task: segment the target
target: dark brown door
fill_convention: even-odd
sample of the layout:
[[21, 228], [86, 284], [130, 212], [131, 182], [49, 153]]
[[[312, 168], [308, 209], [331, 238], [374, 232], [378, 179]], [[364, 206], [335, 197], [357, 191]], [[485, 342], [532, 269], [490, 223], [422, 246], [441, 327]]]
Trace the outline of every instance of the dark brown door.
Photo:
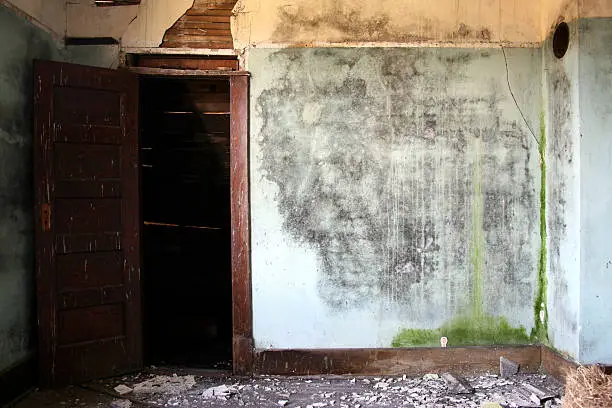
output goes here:
[[138, 80], [130, 73], [38, 60], [35, 66], [35, 152], [36, 260], [38, 315], [41, 382], [46, 385], [80, 382], [101, 377], [105, 377], [140, 368], [142, 364], [140, 295], [139, 186], [137, 117], [138, 113]]

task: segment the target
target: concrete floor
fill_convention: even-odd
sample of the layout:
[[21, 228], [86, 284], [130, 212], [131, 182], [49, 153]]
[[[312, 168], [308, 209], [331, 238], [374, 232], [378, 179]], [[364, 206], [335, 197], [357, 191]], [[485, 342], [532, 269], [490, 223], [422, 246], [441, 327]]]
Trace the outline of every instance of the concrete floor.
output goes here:
[[[442, 378], [431, 374], [417, 378], [393, 377], [270, 377], [240, 378], [177, 370], [173, 372], [157, 370], [80, 386], [54, 390], [36, 391], [15, 405], [16, 408], [28, 408], [49, 407], [58, 408], [139, 407], [219, 407], [234, 408], [238, 407], [337, 408], [403, 407], [408, 408], [465, 408], [486, 406], [485, 402], [498, 402], [503, 407], [541, 407], [554, 408], [562, 406], [559, 398], [553, 398], [545, 403], [528, 402], [529, 396], [517, 401], [517, 389], [528, 383], [557, 395], [561, 394], [562, 388], [556, 380], [543, 375], [517, 375], [506, 379], [493, 375], [465, 378], [474, 389], [467, 393], [459, 393]], [[114, 389], [119, 385], [130, 387], [131, 391], [121, 397]]]

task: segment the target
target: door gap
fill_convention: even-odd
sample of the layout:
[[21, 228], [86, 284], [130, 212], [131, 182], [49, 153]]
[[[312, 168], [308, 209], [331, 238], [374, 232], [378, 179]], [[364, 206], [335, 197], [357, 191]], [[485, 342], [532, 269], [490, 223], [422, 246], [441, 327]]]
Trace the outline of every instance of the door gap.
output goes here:
[[230, 90], [229, 79], [205, 79], [149, 77], [141, 77], [140, 154], [142, 190], [141, 199], [142, 215], [143, 299], [145, 362], [149, 364], [186, 366], [208, 369], [232, 369], [232, 286], [230, 226]]

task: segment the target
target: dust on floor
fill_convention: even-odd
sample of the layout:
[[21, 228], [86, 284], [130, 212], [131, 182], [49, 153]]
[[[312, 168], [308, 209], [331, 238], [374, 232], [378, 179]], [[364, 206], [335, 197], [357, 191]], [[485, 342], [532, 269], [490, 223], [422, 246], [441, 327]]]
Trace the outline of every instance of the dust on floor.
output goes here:
[[157, 407], [213, 407], [234, 408], [238, 407], [337, 408], [373, 408], [377, 407], [418, 408], [479, 408], [484, 406], [499, 407], [537, 407], [556, 408], [561, 406], [562, 385], [550, 376], [531, 374], [519, 374], [506, 378], [493, 374], [463, 378], [459, 376], [430, 374], [415, 379], [404, 376], [358, 377], [345, 376], [307, 377], [285, 377], [265, 376], [250, 378], [226, 377], [186, 374], [182, 372], [161, 374], [153, 372], [128, 376], [61, 390], [35, 392], [15, 407], [20, 408], [47, 407], [55, 408], [106, 407], [122, 408]]

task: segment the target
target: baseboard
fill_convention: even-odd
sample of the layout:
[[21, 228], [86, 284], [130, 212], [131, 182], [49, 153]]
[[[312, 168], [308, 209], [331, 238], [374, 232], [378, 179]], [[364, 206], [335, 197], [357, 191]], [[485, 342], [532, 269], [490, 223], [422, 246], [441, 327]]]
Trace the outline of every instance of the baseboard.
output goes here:
[[38, 382], [38, 366], [36, 356], [32, 354], [0, 373], [0, 407], [10, 406], [9, 404], [35, 387]]
[[569, 358], [546, 346], [542, 346], [542, 351], [541, 355], [542, 360], [541, 364], [543, 372], [563, 381], [570, 370], [578, 367], [578, 364]]
[[[573, 369], [575, 369], [581, 365], [569, 357], [554, 350], [546, 346], [542, 346], [541, 360], [542, 371], [564, 382], [566, 375]], [[605, 374], [612, 375], [612, 365], [597, 365], [603, 370]]]
[[453, 372], [459, 374], [480, 374], [488, 372], [499, 372], [499, 357], [503, 356], [520, 364], [522, 372], [535, 373], [541, 368], [541, 346], [518, 346], [437, 348], [347, 349], [299, 349], [295, 350], [277, 349], [256, 350], [254, 370], [255, 374], [279, 375], [342, 375], [346, 374], [359, 375], [421, 375], [428, 373]]

